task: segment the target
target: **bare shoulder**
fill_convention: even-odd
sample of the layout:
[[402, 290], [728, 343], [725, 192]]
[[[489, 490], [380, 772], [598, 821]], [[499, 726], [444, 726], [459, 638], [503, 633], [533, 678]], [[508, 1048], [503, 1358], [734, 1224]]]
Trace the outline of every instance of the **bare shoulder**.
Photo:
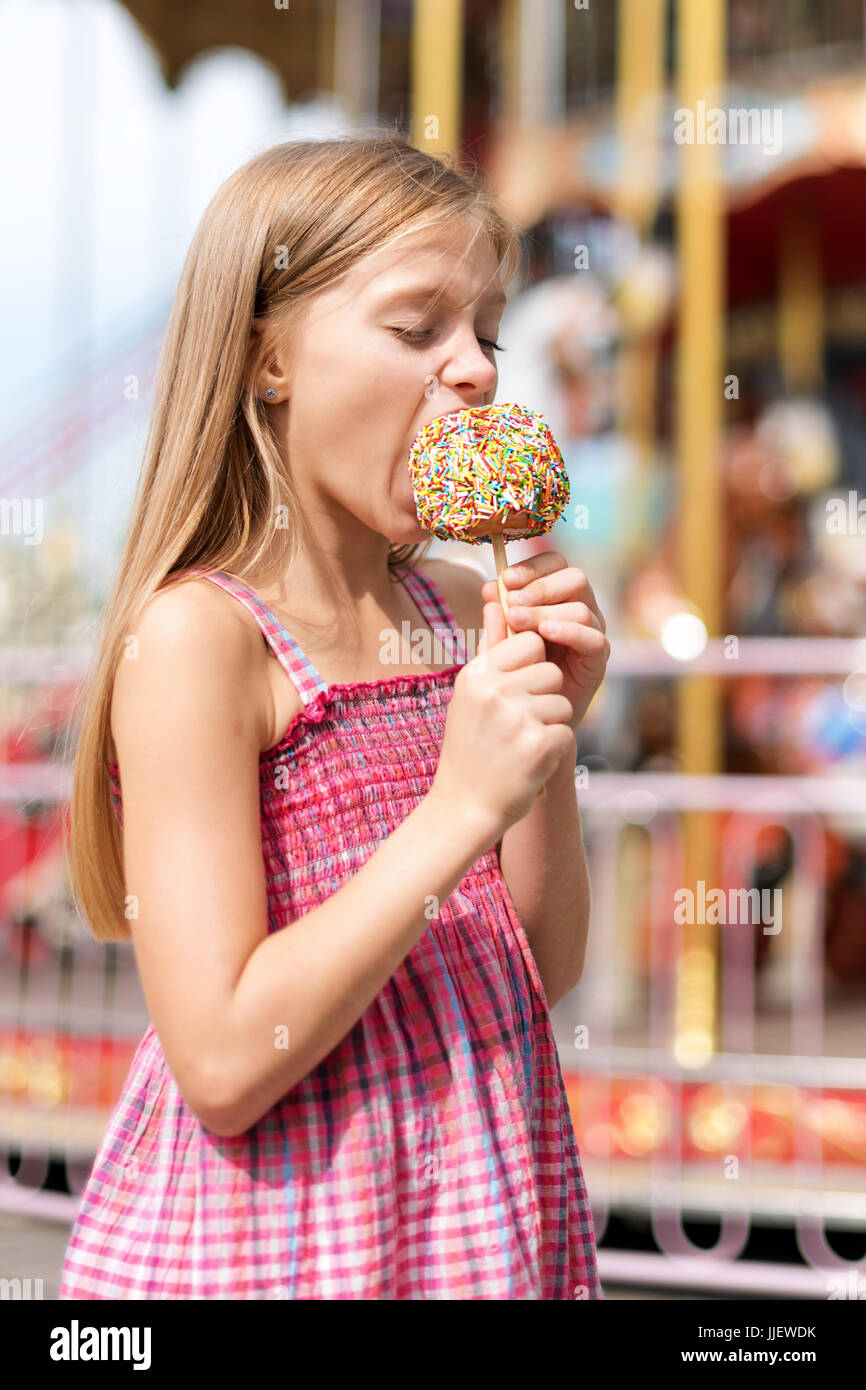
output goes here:
[[450, 561], [437, 558], [423, 561], [419, 567], [424, 572], [428, 572], [430, 577], [441, 590], [459, 626], [465, 631], [474, 628], [480, 632], [483, 628], [483, 608], [482, 587], [486, 580], [486, 576], [480, 567], [470, 563]]
[[200, 702], [210, 702], [210, 695], [223, 706], [221, 712], [236, 729], [252, 721], [266, 740], [269, 712], [267, 693], [267, 653], [260, 628], [250, 612], [231, 595], [206, 579], [188, 579], [152, 594], [141, 609], [132, 631], [126, 636], [115, 677], [111, 713], [111, 731], [116, 749], [129, 725], [149, 709], [170, 705], [184, 709], [193, 719]]

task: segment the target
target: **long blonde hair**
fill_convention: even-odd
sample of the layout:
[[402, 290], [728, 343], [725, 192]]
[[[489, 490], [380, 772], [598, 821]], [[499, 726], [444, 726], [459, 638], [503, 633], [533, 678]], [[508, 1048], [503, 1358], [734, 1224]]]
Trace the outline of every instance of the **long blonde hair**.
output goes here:
[[[69, 876], [77, 907], [97, 941], [127, 941], [121, 832], [113, 810], [108, 772], [111, 698], [123, 643], [150, 596], [178, 571], [194, 566], [237, 574], [283, 575], [294, 557], [296, 532], [303, 521], [264, 406], [254, 392], [255, 375], [268, 347], [268, 328], [278, 330], [362, 257], [408, 231], [474, 215], [477, 233], [489, 235], [506, 283], [521, 264], [520, 232], [496, 206], [475, 173], [462, 170], [456, 160], [422, 152], [393, 131], [379, 129], [327, 139], [281, 143], [253, 157], [220, 187], [203, 214], [184, 263], [163, 343], [144, 458], [124, 548], [102, 618], [90, 671], [79, 693], [80, 718], [71, 720], [67, 745], [79, 724], [68, 825]], [[416, 564], [427, 543], [389, 548], [388, 569]], [[247, 358], [253, 317], [267, 321], [248, 365]]]

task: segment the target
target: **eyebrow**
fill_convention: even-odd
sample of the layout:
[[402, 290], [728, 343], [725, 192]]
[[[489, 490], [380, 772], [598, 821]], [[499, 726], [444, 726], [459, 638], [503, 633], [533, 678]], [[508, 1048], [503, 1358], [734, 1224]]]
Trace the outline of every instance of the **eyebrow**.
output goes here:
[[[377, 306], [380, 310], [399, 303], [424, 305], [438, 295], [443, 302], [453, 302], [441, 285], [431, 285], [399, 288], [385, 294], [377, 300]], [[507, 297], [504, 292], [498, 291], [485, 298], [485, 306], [495, 308], [504, 306], [507, 302]]]

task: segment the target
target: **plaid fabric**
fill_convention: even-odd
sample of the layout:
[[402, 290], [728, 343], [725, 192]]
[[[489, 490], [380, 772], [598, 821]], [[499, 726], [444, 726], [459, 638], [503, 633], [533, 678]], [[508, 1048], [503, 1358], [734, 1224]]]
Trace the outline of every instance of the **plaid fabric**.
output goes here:
[[[60, 1299], [601, 1299], [592, 1219], [543, 986], [492, 847], [476, 861], [367, 1010], [339, 1045], [244, 1134], [222, 1139], [204, 1127], [179, 1094], [152, 1023], [141, 1041], [93, 1165], [65, 1255]], [[276, 618], [246, 586], [219, 572], [206, 576], [248, 605], [305, 702], [280, 744], [261, 756], [262, 839], [271, 932], [282, 929], [339, 890], [423, 798], [435, 773], [457, 663], [445, 670], [328, 687]], [[403, 581], [429, 626], [455, 627], [444, 598], [428, 577], [403, 571]], [[118, 769], [111, 765], [116, 808], [122, 825]]]

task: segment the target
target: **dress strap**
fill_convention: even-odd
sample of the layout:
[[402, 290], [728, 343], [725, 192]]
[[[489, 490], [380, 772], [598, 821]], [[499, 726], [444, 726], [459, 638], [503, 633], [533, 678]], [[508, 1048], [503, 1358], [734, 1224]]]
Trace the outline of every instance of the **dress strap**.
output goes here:
[[436, 634], [437, 628], [441, 634], [443, 627], [451, 640], [454, 653], [455, 664], [465, 664], [467, 660], [465, 645], [462, 632], [441, 590], [430, 577], [416, 568], [410, 572], [403, 568], [401, 575], [398, 569], [398, 574], [406, 588], [415, 601], [425, 619]]
[[327, 690], [327, 685], [294, 639], [286, 630], [277, 617], [256, 593], [240, 580], [221, 571], [210, 571], [192, 568], [182, 572], [188, 576], [198, 576], [209, 580], [233, 595], [244, 604], [256, 619], [267, 641], [297, 689], [303, 704], [307, 705], [321, 692]]

